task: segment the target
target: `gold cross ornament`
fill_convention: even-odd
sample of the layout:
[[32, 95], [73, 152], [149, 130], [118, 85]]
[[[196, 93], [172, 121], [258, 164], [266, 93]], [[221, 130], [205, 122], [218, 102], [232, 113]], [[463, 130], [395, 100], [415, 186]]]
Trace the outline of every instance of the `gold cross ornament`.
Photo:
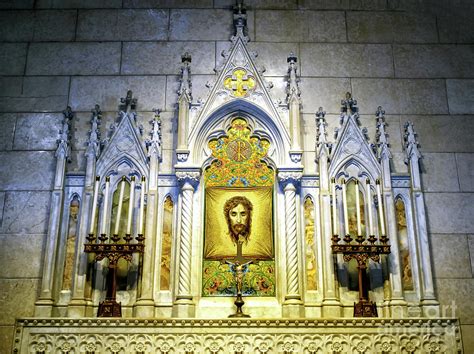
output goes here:
[[236, 97], [245, 97], [248, 93], [248, 92], [253, 90], [256, 86], [255, 79], [251, 76], [247, 74], [246, 70], [242, 69], [238, 69], [233, 72], [232, 76], [229, 76], [224, 79], [224, 87], [230, 91]]

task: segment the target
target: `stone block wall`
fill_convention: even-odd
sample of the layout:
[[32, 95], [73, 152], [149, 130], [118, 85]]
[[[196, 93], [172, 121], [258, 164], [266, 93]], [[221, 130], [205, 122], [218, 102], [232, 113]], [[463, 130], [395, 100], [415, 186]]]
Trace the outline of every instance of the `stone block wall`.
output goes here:
[[[193, 97], [205, 99], [208, 91], [205, 84], [214, 78], [214, 67], [222, 62], [221, 51], [228, 48], [232, 27], [231, 0], [3, 0], [0, 4], [0, 174], [0, 351], [5, 353], [10, 347], [15, 317], [31, 316], [40, 284], [41, 268], [55, 164], [54, 151], [63, 111], [70, 104], [76, 116], [73, 122], [72, 158], [68, 171], [84, 170], [84, 154], [91, 109], [99, 103], [104, 114], [103, 130], [115, 121], [119, 100], [131, 88], [137, 98], [140, 120], [147, 131], [153, 108], [162, 108], [164, 155], [161, 172], [172, 172], [173, 135], [176, 131], [176, 92], [181, 53], [192, 53]], [[315, 131], [314, 112], [323, 105], [331, 129], [336, 126], [340, 100], [348, 90], [359, 102], [362, 124], [368, 127], [372, 139], [375, 131], [374, 111], [381, 104], [386, 112], [395, 171], [405, 172], [403, 144], [403, 122], [412, 120], [418, 133], [423, 155], [423, 175], [437, 293], [445, 315], [461, 317], [466, 352], [474, 351], [474, 305], [474, 192], [474, 31], [472, 27], [473, 6], [469, 0], [448, 1], [438, 0], [247, 0], [250, 49], [258, 52], [257, 63], [266, 67], [265, 77], [275, 85], [271, 91], [275, 100], [285, 98], [286, 56], [292, 51], [297, 53], [303, 103], [304, 162], [307, 174], [317, 172], [314, 161]]]

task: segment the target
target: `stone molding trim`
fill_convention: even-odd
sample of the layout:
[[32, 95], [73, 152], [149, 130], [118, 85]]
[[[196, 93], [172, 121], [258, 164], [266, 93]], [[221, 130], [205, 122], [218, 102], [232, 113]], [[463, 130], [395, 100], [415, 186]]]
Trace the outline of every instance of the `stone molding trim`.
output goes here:
[[331, 352], [337, 353], [424, 352], [456, 353], [462, 352], [462, 344], [459, 323], [456, 319], [446, 318], [414, 318], [397, 320], [380, 318], [366, 319], [361, 318], [317, 319], [160, 319], [109, 319], [87, 318], [77, 319], [55, 318], [26, 318], [17, 320], [16, 324], [13, 353], [40, 352], [110, 352], [114, 353], [127, 352], [179, 353], [183, 352], [206, 353], [232, 353], [236, 352], [273, 353], [308, 353]]

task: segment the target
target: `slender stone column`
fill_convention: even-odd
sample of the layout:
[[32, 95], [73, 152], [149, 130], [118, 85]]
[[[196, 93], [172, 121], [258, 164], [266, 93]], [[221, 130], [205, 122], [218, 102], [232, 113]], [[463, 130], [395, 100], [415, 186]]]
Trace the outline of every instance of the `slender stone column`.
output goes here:
[[339, 317], [341, 312], [341, 305], [337, 295], [337, 286], [334, 265], [334, 258], [331, 247], [332, 228], [331, 213], [331, 201], [329, 179], [329, 161], [331, 144], [327, 141], [327, 137], [325, 115], [326, 113], [321, 106], [316, 114], [317, 138], [317, 142], [316, 153], [319, 170], [320, 188], [319, 198], [322, 241], [322, 252], [323, 258], [322, 262], [323, 280], [323, 290], [322, 313], [323, 317]]
[[436, 299], [434, 291], [433, 274], [432, 274], [426, 218], [426, 213], [424, 201], [424, 197], [421, 186], [421, 179], [419, 167], [419, 160], [421, 157], [416, 139], [416, 134], [413, 129], [413, 124], [408, 121], [405, 125], [406, 152], [409, 164], [412, 188], [411, 191], [413, 203], [417, 245], [421, 268], [421, 303], [424, 316], [431, 316], [429, 317], [439, 316], [439, 304]]
[[78, 223], [77, 240], [77, 250], [75, 258], [75, 271], [73, 275], [72, 298], [68, 306], [67, 317], [82, 317], [86, 315], [86, 307], [87, 303], [86, 299], [85, 288], [87, 275], [88, 255], [82, 251], [86, 238], [88, 232], [88, 228], [90, 224], [90, 216], [92, 204], [97, 159], [100, 154], [100, 137], [99, 128], [101, 117], [100, 107], [97, 104], [92, 112], [92, 119], [91, 121], [92, 127], [86, 151], [86, 169], [85, 184], [82, 196], [80, 218]]
[[407, 303], [404, 298], [403, 293], [400, 260], [398, 237], [398, 233], [396, 223], [395, 206], [391, 180], [390, 161], [392, 157], [387, 139], [387, 135], [385, 131], [385, 112], [380, 105], [376, 113], [376, 132], [377, 140], [376, 142], [378, 158], [381, 166], [381, 174], [383, 201], [384, 207], [387, 217], [384, 221], [387, 226], [387, 235], [390, 240], [391, 252], [388, 256], [388, 263], [390, 270], [389, 275], [391, 288], [388, 296], [390, 312], [389, 315], [395, 317], [405, 317], [407, 314]]
[[178, 284], [176, 300], [173, 306], [173, 317], [193, 317], [195, 313], [195, 306], [193, 299], [191, 288], [191, 262], [192, 258], [193, 204], [194, 190], [200, 176], [200, 172], [193, 170], [181, 170], [176, 173], [180, 186], [180, 200], [181, 214], [180, 225], [178, 275]]
[[134, 309], [134, 315], [137, 317], [154, 317], [154, 311], [153, 285], [154, 277], [155, 252], [157, 239], [157, 224], [156, 224], [158, 205], [158, 185], [159, 163], [162, 154], [161, 145], [161, 121], [159, 115], [159, 110], [155, 110], [155, 117], [151, 123], [152, 127], [151, 138], [147, 141], [148, 149], [148, 155], [150, 164], [147, 193], [146, 228], [145, 229], [145, 250], [143, 256], [142, 274], [141, 290], [140, 297], [136, 303]]
[[304, 307], [301, 299], [300, 270], [299, 264], [300, 256], [298, 250], [298, 232], [297, 213], [296, 209], [297, 205], [297, 185], [301, 182], [302, 175], [302, 171], [288, 171], [284, 172], [279, 172], [278, 177], [283, 187], [285, 200], [285, 236], [286, 258], [286, 270], [287, 292], [283, 306], [283, 317], [304, 317]]
[[55, 155], [57, 159], [55, 177], [53, 190], [51, 194], [51, 207], [48, 225], [48, 231], [43, 265], [41, 291], [38, 300], [35, 304], [35, 316], [51, 316], [54, 302], [53, 298], [54, 284], [54, 277], [57, 252], [57, 248], [60, 230], [61, 209], [63, 205], [64, 193], [65, 169], [67, 159], [70, 153], [69, 142], [69, 121], [73, 118], [73, 114], [69, 106], [63, 113], [64, 119], [60, 133], [60, 137], [58, 141], [58, 146]]

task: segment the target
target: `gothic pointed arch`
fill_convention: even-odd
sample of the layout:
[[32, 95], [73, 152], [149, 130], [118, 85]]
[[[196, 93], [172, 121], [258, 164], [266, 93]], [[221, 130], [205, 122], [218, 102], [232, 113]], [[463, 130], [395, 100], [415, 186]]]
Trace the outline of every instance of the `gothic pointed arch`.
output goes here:
[[252, 129], [253, 134], [266, 138], [272, 142], [268, 155], [276, 165], [281, 165], [285, 163], [285, 159], [288, 153], [289, 145], [288, 137], [281, 128], [267, 113], [254, 103], [239, 99], [237, 99], [226, 103], [217, 109], [204, 120], [199, 127], [195, 127], [196, 131], [196, 135], [191, 135], [190, 144], [190, 149], [193, 153], [192, 158], [195, 163], [199, 165], [203, 162], [202, 159], [210, 156], [211, 154], [207, 145], [208, 139], [224, 133], [230, 127], [232, 120], [238, 117], [244, 118]]

